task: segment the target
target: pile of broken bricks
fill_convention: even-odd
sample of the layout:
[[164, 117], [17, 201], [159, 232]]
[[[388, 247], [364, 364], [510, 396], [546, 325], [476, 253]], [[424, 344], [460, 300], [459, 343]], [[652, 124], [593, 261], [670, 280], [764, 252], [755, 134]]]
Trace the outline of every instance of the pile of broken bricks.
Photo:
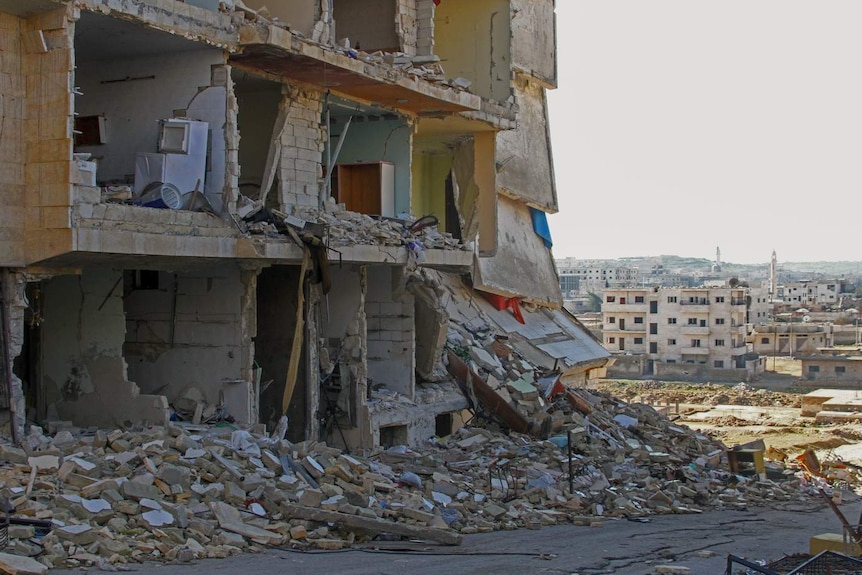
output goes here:
[[763, 504], [806, 497], [794, 478], [780, 483], [731, 475], [722, 469], [723, 446], [686, 428], [676, 426], [649, 407], [582, 390], [578, 394], [592, 407], [589, 418], [572, 409], [564, 428], [573, 437], [573, 490], [569, 491], [567, 448], [558, 435], [543, 440], [471, 426], [445, 438], [434, 438], [417, 450], [401, 446], [354, 456], [319, 442], [289, 443], [281, 434], [252, 433], [248, 430], [183, 424], [123, 431], [83, 430], [61, 424], [52, 437], [33, 425], [21, 449], [0, 444], [0, 494], [10, 499], [16, 517], [51, 521], [47, 535], [30, 526], [10, 526], [8, 552], [33, 557], [48, 567], [122, 564], [149, 561], [189, 561], [196, 558], [225, 556], [262, 546], [288, 546], [304, 549], [339, 549], [386, 534], [458, 545], [463, 534], [569, 523], [600, 525], [608, 519]]
[[[347, 210], [345, 205], [328, 201], [322, 209], [303, 206], [294, 206], [292, 215], [284, 221], [300, 228], [307, 223], [325, 226], [327, 230], [327, 246], [335, 249], [346, 246], [360, 245], [401, 246], [410, 243], [416, 243], [426, 249], [465, 250], [469, 248], [448, 233], [439, 231], [435, 225], [414, 231], [407, 229], [412, 220], [403, 220], [375, 217]], [[269, 221], [256, 221], [245, 226], [250, 233], [271, 236], [283, 235], [275, 224]], [[261, 210], [260, 202], [243, 199], [248, 206], [242, 212], [247, 216]]]

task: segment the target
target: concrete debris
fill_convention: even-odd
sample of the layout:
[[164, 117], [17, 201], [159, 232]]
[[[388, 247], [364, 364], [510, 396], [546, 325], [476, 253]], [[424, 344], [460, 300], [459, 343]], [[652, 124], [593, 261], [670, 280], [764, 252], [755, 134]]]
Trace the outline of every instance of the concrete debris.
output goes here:
[[[333, 38], [333, 24], [328, 11], [325, 7], [320, 19], [315, 24], [309, 39], [321, 45], [323, 48], [369, 64], [386, 64], [402, 71], [408, 76], [439, 84], [443, 84], [462, 91], [467, 91], [472, 83], [464, 78], [447, 78], [438, 55], [411, 55], [399, 51], [389, 52], [378, 51], [368, 52], [361, 50], [359, 45], [352, 45], [349, 38]], [[289, 24], [272, 17], [265, 8], [254, 10], [237, 4], [235, 13], [247, 22], [260, 26], [275, 25], [289, 30], [299, 38], [304, 35], [297, 30], [290, 30]]]
[[343, 204], [336, 204], [330, 197], [323, 210], [311, 207], [294, 206], [294, 214], [280, 216], [272, 211], [265, 211], [259, 207], [255, 210], [249, 210], [245, 218], [249, 232], [253, 234], [284, 235], [287, 223], [300, 222], [324, 227], [326, 231], [326, 244], [333, 248], [356, 245], [411, 246], [421, 249], [465, 250], [469, 248], [448, 233], [441, 232], [434, 226], [411, 230], [410, 225], [415, 221], [374, 217], [364, 214], [348, 211]]
[[47, 567], [41, 563], [29, 557], [24, 557], [7, 553], [0, 553], [0, 571], [10, 575], [44, 575], [47, 571]]
[[[789, 472], [781, 482], [727, 473], [724, 446], [687, 428], [677, 426], [645, 404], [627, 404], [607, 394], [570, 389], [592, 407], [586, 416], [564, 398], [550, 402], [551, 417], [561, 420], [560, 432], [545, 440], [478, 427], [465, 427], [448, 437], [434, 438], [419, 450], [400, 446], [356, 456], [317, 442], [296, 443], [231, 427], [206, 427], [182, 423], [125, 431], [68, 430], [58, 435], [64, 449], [34, 426], [22, 454], [4, 445], [0, 462], [0, 494], [10, 498], [15, 516], [52, 521], [53, 530], [41, 534], [31, 529], [10, 529], [9, 553], [36, 557], [45, 567], [111, 565], [148, 561], [184, 561], [204, 557], [223, 557], [260, 546], [334, 549], [369, 540], [381, 532], [457, 545], [462, 534], [570, 523], [600, 526], [604, 518], [640, 517], [662, 513], [696, 513], [708, 508], [736, 508], [806, 498], [801, 480]], [[572, 437], [572, 477], [568, 476], [567, 432]], [[48, 454], [57, 457], [59, 465], [39, 465]]]

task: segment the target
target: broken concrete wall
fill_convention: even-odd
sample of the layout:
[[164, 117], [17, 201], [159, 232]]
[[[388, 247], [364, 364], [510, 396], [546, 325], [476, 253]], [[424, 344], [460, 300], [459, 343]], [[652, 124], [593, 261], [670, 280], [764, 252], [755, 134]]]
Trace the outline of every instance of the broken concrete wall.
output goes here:
[[[261, 406], [260, 421], [272, 430], [282, 415], [282, 406], [296, 328], [297, 307], [300, 285], [300, 266], [273, 266], [262, 271], [257, 281], [257, 305], [256, 309], [257, 325], [254, 342], [255, 359], [261, 370], [261, 380], [265, 389], [261, 394]], [[316, 379], [313, 374], [307, 374], [304, 366], [300, 365], [296, 384], [293, 390], [287, 413], [289, 419], [288, 438], [295, 442], [305, 439], [306, 405], [308, 389]], [[306, 342], [304, 347], [314, 344]]]
[[273, 135], [273, 128], [278, 115], [281, 98], [281, 85], [275, 82], [268, 82], [250, 75], [246, 72], [234, 69], [232, 74], [234, 87], [233, 93], [236, 101], [237, 125], [239, 137], [237, 162], [240, 170], [238, 181], [239, 192], [254, 199], [260, 196], [260, 188]]
[[321, 159], [324, 148], [325, 135], [321, 125], [322, 101], [320, 92], [292, 86], [285, 86], [281, 108], [284, 118], [283, 129], [280, 133], [279, 144], [279, 182], [278, 205], [281, 210], [289, 213], [292, 205], [309, 206], [318, 206], [320, 198], [321, 180]]
[[532, 76], [547, 88], [555, 88], [557, 83], [556, 22], [555, 11], [555, 0], [511, 0], [512, 20], [512, 65], [515, 70]]
[[[33, 262], [72, 250], [73, 242], [70, 222], [72, 155], [73, 81], [73, 53], [71, 39], [74, 27], [70, 12], [72, 7], [68, 6], [28, 18], [23, 25], [23, 55], [21, 67], [26, 87], [26, 103], [23, 109], [25, 124], [24, 141], [27, 163], [22, 181], [26, 184], [25, 200], [27, 209], [25, 251], [27, 262]], [[7, 64], [14, 70], [14, 50], [7, 61], [4, 51], [4, 68]]]
[[123, 348], [126, 332], [126, 323], [123, 305], [123, 291], [117, 286], [123, 271], [104, 269], [87, 269], [77, 276], [58, 276], [43, 282], [42, 374], [50, 418], [54, 409], [59, 417], [81, 426], [115, 427], [140, 422], [162, 425], [168, 422], [168, 406], [164, 395], [142, 395], [137, 385], [128, 380]]
[[484, 133], [480, 132], [460, 144], [454, 154], [452, 172], [455, 189], [455, 199], [460, 216], [463, 220], [462, 237], [465, 241], [472, 241], [478, 237], [479, 254], [492, 256], [497, 250], [497, 201], [494, 133]]
[[550, 140], [547, 104], [544, 88], [530, 81], [527, 77], [519, 75], [515, 83], [516, 101], [518, 105], [517, 128], [498, 132], [496, 138], [498, 175], [497, 184], [500, 193], [521, 201], [528, 205], [549, 213], [557, 213], [558, 207]]
[[[393, 163], [395, 167], [395, 214], [409, 213], [410, 208], [412, 130], [408, 124], [400, 120], [374, 121], [359, 121], [354, 120], [349, 128], [337, 160], [337, 164], [368, 163], [382, 161]], [[331, 134], [331, 146], [335, 149], [342, 127]]]
[[[338, 404], [343, 408], [352, 409], [354, 418], [352, 426], [349, 422], [342, 423], [342, 429], [349, 446], [370, 446], [372, 441], [369, 430], [369, 417], [367, 409], [368, 381], [366, 295], [368, 288], [368, 272], [364, 266], [332, 267], [332, 288], [321, 303], [319, 313], [321, 317], [318, 334], [334, 368], [339, 371], [343, 397], [338, 397]], [[328, 437], [320, 438], [334, 444], [342, 444], [340, 433], [333, 433]]]
[[159, 272], [157, 289], [143, 289], [130, 281], [125, 290], [126, 332], [124, 350], [130, 379], [136, 382], [144, 393], [165, 395], [171, 403], [183, 397], [200, 398], [210, 406], [222, 405], [230, 395], [232, 400], [229, 413], [239, 421], [246, 423], [256, 423], [256, 413], [252, 414], [244, 393], [250, 384], [246, 361], [250, 337], [243, 329], [243, 302], [246, 295], [240, 269], [234, 263], [221, 266], [177, 273]]
[[479, 257], [475, 282], [477, 288], [509, 297], [521, 297], [530, 302], [551, 307], [562, 307], [562, 301], [557, 274], [551, 251], [545, 247], [542, 239], [534, 232], [530, 209], [524, 204], [501, 195], [498, 198], [498, 214], [499, 220], [497, 253], [492, 257]]
[[[0, 113], [3, 123], [3, 137], [0, 141], [0, 199], [4, 208], [0, 211], [0, 266], [22, 266], [25, 260], [26, 185], [24, 180], [25, 140], [24, 122], [25, 114], [26, 80], [22, 69], [23, 50], [21, 37], [24, 20], [0, 11], [0, 42], [3, 58], [0, 70], [0, 82], [2, 97], [0, 101]], [[27, 139], [33, 140], [33, 135], [26, 135]]]
[[435, 40], [435, 30], [434, 26], [435, 6], [434, 0], [416, 0], [416, 55], [427, 56], [434, 54]]
[[[234, 157], [228, 158], [228, 141], [232, 138], [237, 125], [228, 112], [228, 102], [230, 71], [227, 65], [216, 65], [211, 67], [211, 78], [209, 86], [201, 88], [185, 109], [185, 116], [195, 120], [207, 122], [209, 129], [209, 159], [205, 178], [205, 182], [201, 182], [201, 188], [210, 204], [216, 212], [222, 212], [224, 207], [233, 197], [225, 193], [236, 186], [235, 177], [238, 173], [235, 154], [237, 147], [233, 147]], [[229, 173], [226, 162], [233, 159], [234, 174]]]
[[320, 18], [320, 0], [244, 0], [244, 4], [254, 10], [261, 10], [265, 8], [269, 16], [288, 26], [292, 30], [300, 33], [307, 37], [311, 38], [315, 23]]
[[[414, 215], [419, 216], [431, 214], [436, 216], [439, 222], [438, 229], [444, 231], [451, 229], [447, 220], [446, 197], [446, 181], [452, 168], [452, 155], [444, 153], [415, 151], [413, 155], [411, 166], [411, 210]], [[460, 222], [454, 222], [456, 229], [460, 229]]]
[[[107, 128], [107, 144], [95, 146], [77, 146], [76, 151], [92, 153], [100, 158], [97, 176], [99, 181], [124, 182], [134, 178], [136, 154], [158, 152], [160, 120], [177, 116], [192, 116], [189, 108], [200, 94], [200, 105], [194, 111], [207, 118], [217, 120], [219, 124], [209, 127], [214, 138], [212, 160], [220, 152], [220, 160], [212, 163], [221, 166], [221, 180], [207, 183], [209, 190], [221, 192], [224, 185], [224, 126], [227, 102], [223, 84], [207, 91], [213, 81], [213, 66], [223, 66], [225, 58], [221, 49], [199, 49], [190, 51], [133, 58], [122, 58], [77, 62], [76, 79], [82, 93], [76, 100], [76, 111], [80, 116], [105, 115]], [[142, 78], [135, 81], [123, 81], [124, 78]]]
[[368, 291], [365, 304], [368, 328], [368, 375], [374, 388], [381, 386], [413, 399], [415, 379], [415, 351], [414, 296], [405, 289], [405, 278], [403, 268], [378, 266], [368, 268]]
[[27, 304], [24, 292], [26, 283], [23, 274], [2, 268], [0, 272], [0, 309], [0, 320], [6, 323], [0, 325], [0, 362], [0, 416], [0, 432], [19, 438], [23, 437], [26, 413], [23, 384], [14, 369], [15, 360], [21, 353], [25, 336], [25, 311]]
[[414, 324], [415, 322], [416, 374], [425, 381], [437, 381], [446, 377], [446, 371], [442, 364], [442, 358], [446, 344], [449, 325], [449, 317], [445, 303], [450, 295], [437, 281], [423, 274], [421, 270], [407, 278], [407, 289], [413, 294], [415, 303]]
[[509, 0], [472, 0], [468, 2], [442, 2], [436, 8], [434, 25], [435, 33], [436, 53], [442, 59], [447, 77], [451, 78], [462, 77], [472, 81], [471, 91], [480, 96], [497, 101], [505, 101], [511, 96], [511, 37]]
[[417, 54], [418, 24], [418, 0], [397, 0], [396, 4], [395, 25], [397, 37], [400, 39], [400, 51], [412, 56]]
[[340, 43], [343, 38], [348, 38], [351, 46], [367, 52], [382, 51], [388, 51], [392, 52], [400, 50], [399, 36], [396, 32], [396, 21], [399, 5], [405, 0], [337, 0], [333, 0], [334, 11], [333, 15], [336, 23], [336, 37]]

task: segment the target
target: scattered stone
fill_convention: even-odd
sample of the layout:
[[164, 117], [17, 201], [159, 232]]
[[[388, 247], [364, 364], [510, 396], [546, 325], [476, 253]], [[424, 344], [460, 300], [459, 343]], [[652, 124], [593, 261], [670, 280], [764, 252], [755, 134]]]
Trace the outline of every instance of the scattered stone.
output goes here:
[[43, 575], [47, 573], [48, 567], [32, 558], [9, 554], [0, 552], [0, 571], [9, 575]]

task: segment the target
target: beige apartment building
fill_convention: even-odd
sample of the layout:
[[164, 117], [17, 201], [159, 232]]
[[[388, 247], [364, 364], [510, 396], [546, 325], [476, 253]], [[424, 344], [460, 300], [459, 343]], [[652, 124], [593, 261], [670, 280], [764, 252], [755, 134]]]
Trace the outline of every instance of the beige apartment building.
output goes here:
[[65, 420], [79, 426], [161, 425], [184, 410], [197, 422], [227, 417], [239, 424], [275, 427], [287, 416], [290, 441], [323, 440], [331, 445], [372, 447], [393, 442], [415, 444], [448, 432], [468, 403], [445, 367], [450, 320], [469, 307], [474, 291], [451, 295], [461, 280], [510, 307], [528, 303], [520, 317], [492, 308], [526, 346], [532, 358], [579, 380], [602, 366], [608, 353], [564, 311], [548, 235], [537, 223], [557, 210], [545, 91], [557, 86], [554, 0], [398, 1], [356, 0], [0, 0], [0, 292], [0, 429], [19, 441], [28, 423]]
[[698, 375], [715, 379], [752, 377], [760, 363], [751, 352], [746, 342], [747, 328], [748, 301], [746, 288], [715, 287], [711, 288], [665, 288], [609, 289], [603, 291], [603, 345], [616, 357], [615, 369], [635, 375], [661, 375], [680, 374], [684, 376]]

